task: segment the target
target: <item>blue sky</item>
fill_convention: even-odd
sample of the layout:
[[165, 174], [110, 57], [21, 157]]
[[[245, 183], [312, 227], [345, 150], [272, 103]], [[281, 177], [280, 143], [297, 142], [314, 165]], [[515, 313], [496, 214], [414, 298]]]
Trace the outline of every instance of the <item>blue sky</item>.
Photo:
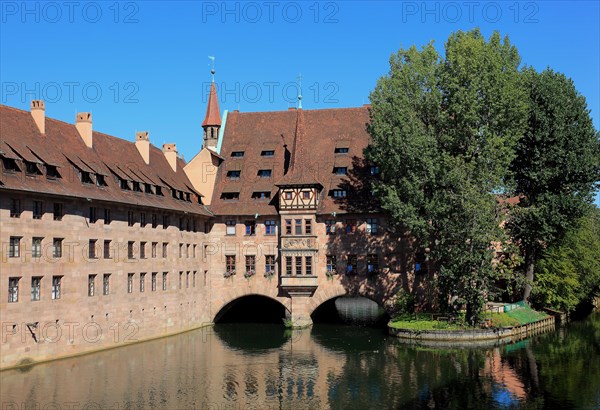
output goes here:
[[29, 100], [37, 98], [45, 99], [47, 116], [73, 123], [77, 111], [92, 111], [95, 130], [133, 141], [136, 131], [148, 130], [153, 145], [175, 142], [186, 159], [191, 159], [201, 147], [202, 137], [201, 123], [205, 112], [208, 87], [211, 80], [209, 55], [216, 56], [216, 81], [219, 91], [221, 109], [248, 111], [283, 110], [294, 104], [297, 76], [302, 73], [304, 109], [358, 106], [368, 102], [368, 96], [379, 77], [387, 73], [389, 56], [400, 47], [421, 46], [433, 40], [440, 51], [451, 32], [479, 27], [486, 36], [495, 30], [509, 37], [520, 53], [523, 63], [541, 70], [549, 66], [572, 78], [580, 92], [586, 97], [596, 128], [600, 128], [600, 9], [598, 1], [565, 2], [561, 1], [460, 1], [452, 2], [392, 1], [377, 2], [347, 1], [303, 2], [291, 1], [224, 2], [98, 1], [59, 1], [41, 2], [1, 1], [0, 64], [1, 103], [29, 110]]

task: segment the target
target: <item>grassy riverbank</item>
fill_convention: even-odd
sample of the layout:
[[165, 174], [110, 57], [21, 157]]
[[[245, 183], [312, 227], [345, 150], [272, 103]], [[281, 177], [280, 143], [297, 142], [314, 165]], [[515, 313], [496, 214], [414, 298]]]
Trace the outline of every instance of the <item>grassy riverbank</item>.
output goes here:
[[[428, 313], [416, 313], [414, 314], [407, 314], [395, 317], [389, 323], [390, 327], [399, 329], [418, 330], [466, 330], [474, 328], [465, 324], [463, 315], [454, 318]], [[486, 326], [499, 328], [504, 327], [512, 327], [526, 324], [538, 321], [547, 317], [546, 313], [535, 311], [527, 306], [522, 306], [507, 312], [497, 313], [490, 313], [486, 315]]]

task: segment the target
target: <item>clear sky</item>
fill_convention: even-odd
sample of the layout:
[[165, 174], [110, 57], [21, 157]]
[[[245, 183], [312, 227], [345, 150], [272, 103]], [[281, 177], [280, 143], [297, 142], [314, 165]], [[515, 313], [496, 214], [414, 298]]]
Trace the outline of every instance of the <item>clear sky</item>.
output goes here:
[[92, 111], [94, 129], [132, 141], [136, 131], [149, 130], [152, 143], [160, 147], [163, 143], [174, 142], [187, 161], [197, 153], [202, 143], [201, 123], [205, 113], [208, 88], [211, 80], [209, 55], [214, 57], [221, 109], [248, 111], [284, 110], [295, 103], [297, 76], [302, 73], [304, 109], [359, 106], [365, 103], [378, 78], [387, 73], [389, 56], [400, 47], [421, 46], [432, 40], [441, 53], [449, 33], [479, 27], [487, 38], [495, 29], [509, 37], [520, 53], [523, 63], [541, 70], [549, 66], [571, 77], [579, 91], [586, 97], [596, 128], [600, 128], [600, 9], [598, 1], [431, 1], [327, 1], [321, 2], [279, 1], [233, 2], [211, 1], [74, 1], [26, 2], [1, 0], [0, 65], [1, 103], [28, 110], [30, 99], [45, 99], [47, 116], [73, 123], [77, 111]]

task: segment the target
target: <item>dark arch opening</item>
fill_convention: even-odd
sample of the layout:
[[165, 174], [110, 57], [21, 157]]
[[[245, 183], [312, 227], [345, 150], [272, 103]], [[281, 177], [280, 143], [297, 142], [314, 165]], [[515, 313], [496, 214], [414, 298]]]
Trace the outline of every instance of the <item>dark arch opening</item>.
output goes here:
[[271, 298], [259, 295], [247, 295], [234, 300], [223, 307], [215, 316], [214, 323], [274, 323], [283, 325], [283, 321], [286, 317], [286, 307], [279, 302]]
[[357, 325], [358, 326], [367, 326], [382, 327], [386, 325], [390, 317], [378, 303], [368, 298], [359, 296], [343, 296], [334, 298], [328, 300], [315, 309], [311, 316], [313, 323]]

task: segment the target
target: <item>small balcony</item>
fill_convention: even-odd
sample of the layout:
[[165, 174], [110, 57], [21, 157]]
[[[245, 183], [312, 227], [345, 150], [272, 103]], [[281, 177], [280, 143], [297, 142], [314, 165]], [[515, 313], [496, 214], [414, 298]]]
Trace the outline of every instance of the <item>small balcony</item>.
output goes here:
[[290, 294], [301, 295], [312, 295], [317, 288], [317, 276], [302, 276], [285, 275], [280, 277], [281, 280], [280, 285], [284, 290]]

